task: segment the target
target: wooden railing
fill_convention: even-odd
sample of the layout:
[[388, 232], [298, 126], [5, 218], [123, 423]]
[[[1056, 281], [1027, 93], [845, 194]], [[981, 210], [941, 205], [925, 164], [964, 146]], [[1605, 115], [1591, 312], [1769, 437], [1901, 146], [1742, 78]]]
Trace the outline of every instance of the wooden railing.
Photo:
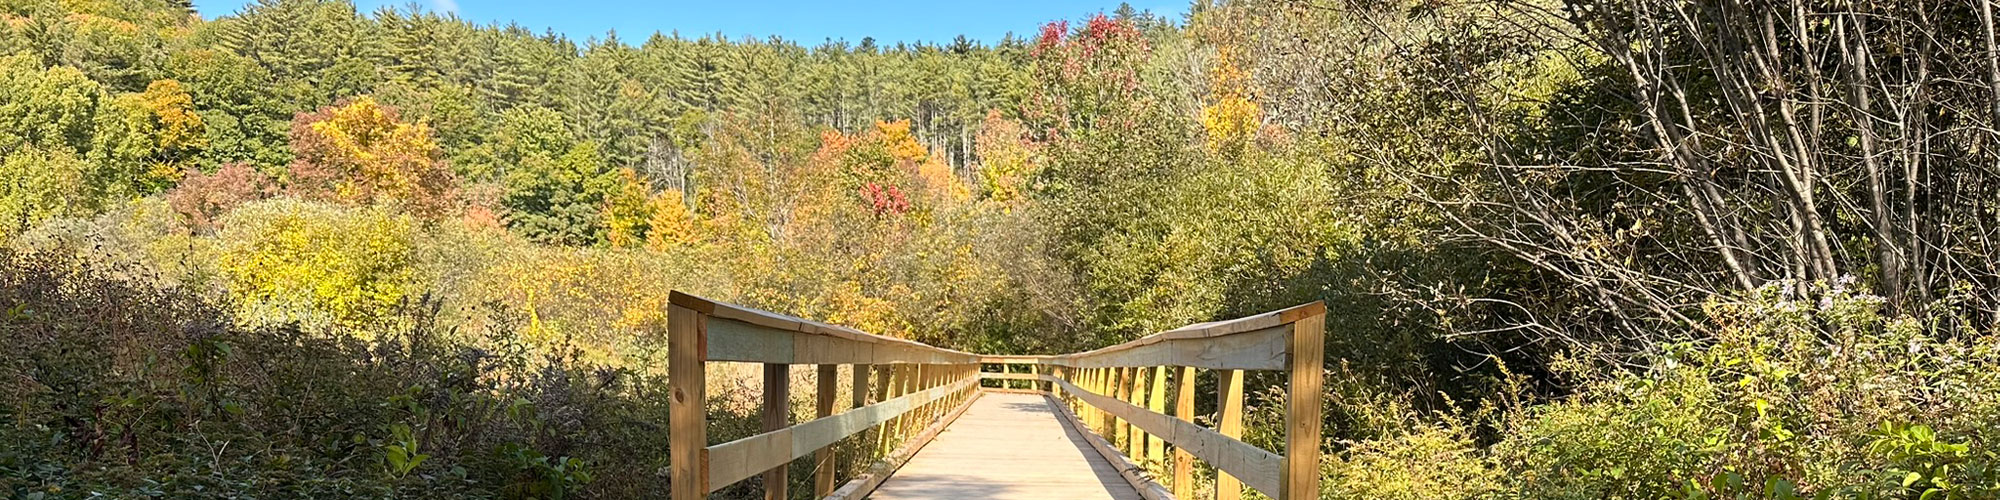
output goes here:
[[[1034, 378], [1051, 383], [1051, 393], [1069, 404], [1076, 418], [1149, 475], [1166, 469], [1166, 448], [1172, 446], [1171, 498], [1190, 498], [1193, 494], [1193, 463], [1196, 458], [1217, 468], [1216, 499], [1238, 500], [1243, 484], [1279, 500], [1318, 498], [1320, 444], [1322, 437], [1322, 403], [1325, 307], [1321, 302], [1227, 321], [1195, 324], [1097, 350], [1057, 356], [982, 357], [982, 363], [1033, 366]], [[1285, 453], [1281, 455], [1241, 442], [1244, 406], [1244, 371], [1285, 371], [1288, 382], [1284, 426]], [[1197, 369], [1215, 371], [1218, 402], [1214, 429], [1194, 424]], [[1163, 497], [1150, 477], [1131, 478], [1147, 497]], [[1019, 378], [1019, 374], [982, 373], [982, 377]], [[1171, 396], [1172, 414], [1166, 410]]]
[[[998, 380], [994, 389], [1041, 391], [1067, 404], [1060, 413], [1075, 426], [1095, 432], [1093, 443], [1105, 456], [1123, 462], [1119, 472], [1150, 500], [1193, 497], [1193, 465], [1196, 458], [1216, 468], [1216, 499], [1237, 500], [1244, 485], [1280, 500], [1318, 498], [1325, 306], [1317, 302], [1239, 319], [1191, 325], [1093, 351], [1053, 356], [981, 356], [675, 293], [670, 300], [671, 466], [673, 499], [693, 500], [761, 473], [768, 499], [786, 499], [786, 466], [795, 459], [814, 454], [815, 498], [863, 498], [971, 403], [986, 380]], [[708, 361], [764, 363], [763, 433], [713, 446], [707, 444], [705, 384]], [[1283, 455], [1242, 442], [1245, 371], [1284, 371], [1287, 380]], [[880, 426], [873, 455], [882, 458], [838, 488], [833, 443]], [[789, 425], [789, 365], [818, 364], [817, 419]], [[1194, 424], [1196, 377], [1200, 368], [1215, 372], [1218, 407], [1214, 429]], [[834, 414], [839, 364], [852, 364], [850, 410]], [[1170, 491], [1157, 480], [1171, 466]], [[877, 379], [871, 394], [869, 373]]]
[[[713, 301], [677, 292], [670, 295], [669, 345], [671, 497], [675, 500], [697, 499], [761, 473], [767, 499], [787, 499], [788, 467], [793, 460], [814, 454], [815, 497], [854, 499], [867, 495], [913, 451], [950, 421], [950, 416], [970, 402], [976, 389], [977, 355]], [[763, 371], [762, 433], [713, 446], [708, 444], [706, 382], [709, 361], [762, 363]], [[836, 490], [837, 472], [833, 444], [880, 426], [874, 454], [883, 458]], [[790, 424], [790, 365], [817, 364], [816, 420]], [[839, 390], [838, 364], [855, 365], [849, 377], [850, 410], [833, 414]]]

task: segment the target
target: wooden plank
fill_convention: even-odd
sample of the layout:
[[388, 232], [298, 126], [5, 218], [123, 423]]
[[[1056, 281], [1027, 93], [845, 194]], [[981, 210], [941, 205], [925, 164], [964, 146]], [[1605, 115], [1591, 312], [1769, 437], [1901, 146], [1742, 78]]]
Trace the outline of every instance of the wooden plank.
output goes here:
[[1302, 500], [1319, 498], [1319, 460], [1322, 435], [1324, 322], [1318, 315], [1292, 324], [1291, 347], [1291, 359], [1285, 423], [1286, 455], [1281, 488], [1276, 496], [1280, 500]]
[[[817, 367], [816, 380], [817, 390], [815, 396], [815, 418], [824, 418], [834, 415], [835, 400], [838, 395], [838, 365], [824, 364]], [[831, 493], [836, 484], [836, 451], [830, 446], [824, 446], [814, 452], [814, 498], [823, 497]]]
[[691, 309], [676, 305], [669, 305], [669, 351], [670, 419], [669, 426], [670, 492], [672, 500], [700, 500], [709, 492], [705, 483], [706, 412], [705, 339], [705, 316]]
[[1137, 500], [1141, 498], [1120, 476], [1120, 469], [1090, 447], [1085, 438], [1093, 435], [1068, 427], [1060, 416], [1061, 406], [1038, 394], [985, 393], [951, 426], [946, 428], [868, 498], [872, 500]]
[[[712, 300], [673, 290], [670, 294], [670, 304], [704, 314], [711, 322], [728, 324], [710, 329], [711, 342], [709, 360], [801, 364], [893, 363], [975, 363], [981, 356], [966, 352], [940, 348], [902, 339], [872, 334], [849, 328]], [[796, 358], [796, 354], [807, 351], [802, 346], [812, 346], [807, 358]]]
[[[790, 380], [789, 365], [780, 363], [765, 363], [763, 367], [763, 399], [760, 431], [767, 432], [782, 430], [789, 426], [789, 396]], [[789, 500], [788, 489], [788, 467], [790, 458], [776, 464], [763, 472], [763, 478], [766, 500]]]
[[1041, 364], [1043, 358], [1036, 356], [992, 356], [980, 356], [977, 362], [983, 364]]
[[1042, 375], [1031, 373], [1008, 373], [986, 372], [980, 372], [979, 375], [981, 379], [998, 380], [1041, 380]]
[[710, 467], [708, 478], [712, 492], [774, 467], [780, 468], [792, 460], [805, 456], [845, 438], [909, 413], [923, 404], [943, 397], [958, 389], [960, 385], [949, 385], [907, 394], [890, 400], [792, 426], [709, 447], [707, 451]]
[[872, 464], [866, 473], [850, 481], [822, 500], [857, 500], [869, 497], [879, 486], [929, 444], [933, 439], [965, 413], [981, 398], [982, 393], [974, 391], [968, 400], [915, 436], [906, 445], [886, 454], [882, 459]]
[[1078, 397], [1108, 413], [1119, 416], [1133, 425], [1160, 436], [1196, 457], [1237, 478], [1259, 491], [1268, 493], [1278, 492], [1285, 457], [1255, 447], [1219, 432], [1166, 415], [1152, 412], [1144, 408], [1107, 396], [1084, 392], [1064, 381], [1057, 380], [1066, 390], [1071, 391]]
[[[1218, 407], [1217, 432], [1229, 438], [1240, 439], [1242, 432], [1242, 422], [1244, 410], [1244, 398], [1243, 373], [1239, 370], [1218, 371]], [[1240, 500], [1242, 485], [1240, 479], [1224, 471], [1220, 471], [1217, 476], [1217, 500]]]
[[[1165, 413], [1168, 371], [1168, 367], [1164, 366], [1153, 367], [1147, 394], [1147, 408], [1154, 413]], [[1165, 444], [1162, 438], [1158, 436], [1150, 436], [1146, 441], [1144, 465], [1155, 468], [1163, 466]]]
[[[1151, 369], [1140, 367], [1127, 368], [1131, 376], [1123, 401], [1134, 406], [1143, 407], [1146, 399], [1146, 393], [1150, 386], [1148, 382], [1151, 373]], [[1142, 457], [1149, 438], [1142, 428], [1130, 424], [1128, 418], [1128, 423], [1125, 427], [1125, 454], [1136, 461]]]
[[[1178, 372], [1174, 379], [1176, 393], [1174, 415], [1182, 421], [1192, 423], [1195, 406], [1196, 370], [1192, 367], [1179, 367]], [[1193, 494], [1193, 457], [1177, 444], [1174, 448], [1172, 491], [1175, 498], [1190, 499]]]
[[1080, 431], [1076, 433], [1081, 435], [1102, 458], [1117, 468], [1120, 476], [1146, 500], [1172, 500], [1176, 498], [1157, 482], [1152, 480], [1143, 467], [1116, 451], [1114, 447], [1100, 436], [1081, 430], [1076, 417], [1064, 408], [1058, 407], [1059, 412], [1067, 424]]
[[1162, 340], [1115, 350], [1065, 356], [1058, 360], [1051, 360], [1049, 364], [1063, 364], [1084, 367], [1147, 367], [1167, 365], [1215, 369], [1285, 370], [1285, 353], [1288, 329], [1285, 324], [1221, 337]]

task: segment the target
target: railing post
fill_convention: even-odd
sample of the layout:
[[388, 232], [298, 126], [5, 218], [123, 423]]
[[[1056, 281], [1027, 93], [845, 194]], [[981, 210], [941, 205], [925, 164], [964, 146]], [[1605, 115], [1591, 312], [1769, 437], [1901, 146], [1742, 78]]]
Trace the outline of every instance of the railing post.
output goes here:
[[[867, 364], [854, 364], [851, 375], [851, 409], [856, 409], [868, 406], [871, 392], [870, 381], [873, 370], [873, 365]], [[865, 432], [856, 435], [857, 442], [863, 444], [855, 448], [855, 455], [867, 455], [865, 443], [869, 442]], [[860, 457], [863, 464], [874, 457]], [[855, 457], [850, 457], [850, 463]]]
[[[1241, 370], [1219, 370], [1217, 387], [1218, 397], [1218, 425], [1216, 430], [1222, 435], [1235, 439], [1240, 439], [1242, 434], [1243, 402], [1243, 374]], [[1242, 483], [1238, 479], [1225, 472], [1217, 470], [1216, 500], [1241, 500]]]
[[[838, 365], [830, 364], [817, 364], [815, 403], [816, 407], [815, 418], [832, 417], [838, 390]], [[815, 451], [814, 498], [823, 498], [833, 491], [836, 479], [835, 464], [837, 452], [832, 444]]]
[[[790, 385], [789, 364], [781, 363], [764, 363], [763, 368], [763, 401], [760, 432], [769, 432], [783, 429], [788, 426], [789, 414], [789, 391]], [[779, 465], [763, 473], [766, 500], [788, 500], [788, 463]]]
[[[1168, 367], [1163, 365], [1154, 367], [1148, 395], [1147, 408], [1154, 413], [1165, 414]], [[1164, 459], [1165, 441], [1162, 436], [1149, 435], [1146, 441], [1146, 462], [1149, 467], [1160, 467], [1164, 465]]]
[[[1140, 407], [1144, 407], [1148, 384], [1147, 379], [1151, 371], [1142, 367], [1127, 368], [1131, 373], [1128, 392], [1125, 402]], [[1133, 462], [1143, 464], [1145, 447], [1148, 439], [1143, 429], [1136, 425], [1131, 425], [1128, 418], [1126, 426], [1126, 454]]]
[[[876, 401], [886, 401], [894, 397], [895, 373], [897, 365], [891, 364], [887, 365], [875, 365], [876, 375]], [[876, 451], [871, 458], [885, 457], [892, 448], [890, 447], [897, 419], [891, 419], [890, 421], [875, 427], [877, 435], [877, 444]]]
[[1319, 461], [1322, 431], [1323, 343], [1325, 323], [1323, 313], [1310, 316], [1293, 323], [1289, 344], [1289, 380], [1286, 417], [1286, 447], [1278, 500], [1317, 499], [1319, 494]]
[[[1178, 368], [1174, 381], [1176, 393], [1174, 415], [1181, 420], [1187, 422], [1193, 422], [1196, 371], [1193, 367], [1183, 366]], [[1192, 482], [1193, 456], [1176, 444], [1174, 451], [1172, 493], [1178, 499], [1192, 499], [1193, 491]]]
[[[1133, 399], [1133, 393], [1136, 383], [1136, 370], [1129, 367], [1117, 369], [1119, 373], [1117, 391], [1118, 389], [1118, 399], [1129, 404]], [[1117, 422], [1118, 436], [1125, 448], [1128, 456], [1133, 455], [1130, 451], [1132, 447], [1134, 429], [1130, 424], [1129, 420], [1114, 417]]]
[[706, 437], [705, 406], [706, 317], [695, 311], [678, 305], [669, 305], [669, 382], [671, 389], [669, 442], [671, 499], [676, 500], [698, 500], [706, 497]]

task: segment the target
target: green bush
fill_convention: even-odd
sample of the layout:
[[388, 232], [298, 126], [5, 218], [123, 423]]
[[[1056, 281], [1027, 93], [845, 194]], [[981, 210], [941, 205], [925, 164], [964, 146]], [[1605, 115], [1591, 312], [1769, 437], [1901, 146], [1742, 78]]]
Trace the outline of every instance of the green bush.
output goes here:
[[[289, 325], [237, 326], [231, 306], [184, 288], [159, 285], [139, 272], [109, 269], [73, 254], [0, 252], [0, 334], [11, 341], [0, 362], [0, 448], [0, 497], [223, 498], [641, 498], [667, 489], [667, 395], [663, 377], [581, 362], [562, 346], [534, 350], [519, 340], [520, 314], [497, 308], [484, 314], [496, 320], [486, 332], [459, 332], [439, 322], [436, 305], [421, 303], [392, 310], [399, 320], [366, 340], [346, 330], [304, 330]], [[718, 410], [711, 418], [723, 426], [751, 427], [752, 415]]]

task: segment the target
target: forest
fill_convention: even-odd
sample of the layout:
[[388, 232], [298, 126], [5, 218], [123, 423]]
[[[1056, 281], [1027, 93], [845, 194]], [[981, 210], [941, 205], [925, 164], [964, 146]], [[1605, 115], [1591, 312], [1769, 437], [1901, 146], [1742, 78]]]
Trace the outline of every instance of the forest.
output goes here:
[[[207, 21], [186, 0], [0, 0], [0, 340], [0, 495], [16, 498], [654, 498], [667, 489], [666, 309], [673, 290], [971, 352], [1046, 355], [1107, 346], [1178, 326], [1323, 301], [1327, 306], [1322, 499], [1994, 499], [2000, 492], [2000, 55], [1993, 3], [1956, 0], [1194, 0], [1185, 13], [1059, 12], [1002, 40], [905, 43], [736, 39], [691, 33], [609, 34], [584, 40], [407, 7], [362, 12], [347, 0], [263, 0]], [[757, 426], [754, 382], [712, 388], [709, 422], [747, 435]], [[1250, 426], [1282, 418], [1283, 391], [1251, 393]]]

